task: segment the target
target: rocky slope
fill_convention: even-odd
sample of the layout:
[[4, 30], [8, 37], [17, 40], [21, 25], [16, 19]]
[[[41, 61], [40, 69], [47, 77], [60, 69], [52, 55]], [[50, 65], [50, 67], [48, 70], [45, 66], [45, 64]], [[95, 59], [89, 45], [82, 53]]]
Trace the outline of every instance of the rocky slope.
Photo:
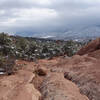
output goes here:
[[[100, 63], [99, 59], [93, 58], [95, 57], [90, 57], [86, 55], [82, 56], [76, 55], [71, 58], [65, 58], [67, 59], [60, 57], [62, 58], [56, 58], [51, 61], [39, 61], [39, 64], [50, 70], [50, 71], [47, 76], [43, 79], [43, 81], [40, 86], [39, 89], [43, 96], [43, 100], [59, 100], [58, 98], [60, 98], [60, 100], [95, 100], [99, 100], [100, 94], [100, 77], [99, 79], [100, 73], [100, 66], [99, 68]], [[75, 91], [75, 96], [74, 94]]]
[[81, 49], [77, 54], [72, 57], [66, 57], [68, 56], [62, 57], [64, 56], [58, 57], [56, 57], [50, 60], [45, 59], [43, 60], [39, 60], [35, 62], [31, 62], [19, 60], [16, 61], [16, 64], [19, 70], [14, 74], [10, 76], [1, 76], [0, 79], [0, 100], [100, 100], [100, 59], [98, 59], [100, 55], [99, 51], [100, 49], [99, 47], [100, 41], [99, 42], [100, 39], [96, 39]]
[[98, 50], [100, 50], [100, 38], [96, 38], [98, 39], [94, 40], [87, 45], [80, 49], [77, 54], [80, 55], [89, 54], [94, 52]]

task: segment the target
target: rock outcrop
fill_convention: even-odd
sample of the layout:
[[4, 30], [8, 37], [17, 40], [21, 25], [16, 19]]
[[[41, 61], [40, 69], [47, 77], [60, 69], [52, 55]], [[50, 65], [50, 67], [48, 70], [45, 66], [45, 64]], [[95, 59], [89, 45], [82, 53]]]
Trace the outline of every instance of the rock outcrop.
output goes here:
[[100, 38], [96, 38], [98, 39], [94, 40], [79, 50], [76, 54], [80, 55], [89, 54], [95, 52], [95, 51], [100, 50]]

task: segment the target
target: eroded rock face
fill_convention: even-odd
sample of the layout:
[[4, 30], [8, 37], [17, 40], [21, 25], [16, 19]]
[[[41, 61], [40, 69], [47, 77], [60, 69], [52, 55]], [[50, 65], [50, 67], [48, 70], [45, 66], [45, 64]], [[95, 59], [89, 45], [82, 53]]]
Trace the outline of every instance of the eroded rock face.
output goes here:
[[89, 100], [86, 96], [81, 94], [78, 87], [76, 86], [78, 85], [76, 85], [70, 81], [65, 79], [63, 75], [64, 74], [54, 73], [52, 74], [51, 74], [45, 78], [45, 79], [41, 86], [41, 91], [43, 96], [43, 100]]
[[[56, 100], [60, 100], [56, 97], [59, 97], [61, 100], [71, 100], [79, 100], [75, 98], [79, 96], [74, 96], [73, 97], [72, 99], [70, 96], [71, 96], [71, 92], [69, 96], [68, 91], [70, 91], [70, 89], [67, 89], [73, 87], [72, 89], [73, 92], [75, 88], [74, 89], [73, 84], [79, 89], [79, 93], [78, 91], [77, 94], [80, 93], [80, 95], [84, 95], [90, 100], [99, 100], [100, 98], [100, 59], [96, 59], [98, 58], [88, 56], [88, 54], [85, 55], [81, 56], [80, 55], [76, 55], [70, 58], [65, 58], [67, 59], [61, 58], [55, 58], [49, 61], [47, 60], [38, 62], [41, 64], [45, 66], [46, 68], [49, 63], [49, 65], [50, 73], [48, 75], [44, 80], [42, 84], [41, 85], [41, 92], [44, 97], [44, 100], [52, 100], [50, 99]], [[66, 82], [70, 82], [71, 85], [67, 85], [69, 84]], [[78, 99], [81, 100], [85, 100], [83, 99]], [[50, 62], [52, 62], [51, 64], [50, 66]], [[62, 99], [60, 97], [64, 98]], [[66, 98], [67, 97], [69, 98]]]

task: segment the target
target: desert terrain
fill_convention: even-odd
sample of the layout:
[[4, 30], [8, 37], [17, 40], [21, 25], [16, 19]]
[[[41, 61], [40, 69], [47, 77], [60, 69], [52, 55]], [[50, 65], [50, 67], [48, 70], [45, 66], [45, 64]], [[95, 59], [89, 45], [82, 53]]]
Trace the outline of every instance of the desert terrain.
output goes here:
[[100, 100], [100, 38], [97, 39], [91, 42], [78, 51], [75, 55], [71, 57], [65, 56], [54, 57], [51, 59], [44, 59], [36, 61], [32, 61], [16, 60], [15, 65], [18, 69], [18, 70], [13, 73], [14, 74], [8, 76], [6, 75], [1, 75], [0, 78], [0, 100]]

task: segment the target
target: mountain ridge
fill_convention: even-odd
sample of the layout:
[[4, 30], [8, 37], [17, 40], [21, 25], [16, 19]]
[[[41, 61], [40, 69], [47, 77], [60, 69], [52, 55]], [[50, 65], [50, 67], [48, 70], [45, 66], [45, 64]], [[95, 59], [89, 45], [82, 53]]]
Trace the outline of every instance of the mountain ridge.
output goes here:
[[[80, 28], [70, 29], [72, 28], [65, 30], [67, 31], [59, 32], [45, 32], [41, 33], [27, 32], [23, 32], [21, 33], [22, 35], [20, 36], [26, 36], [30, 37], [28, 36], [40, 38], [53, 39], [58, 39], [65, 40], [69, 38], [69, 39], [73, 39], [88, 38], [93, 38], [100, 37], [100, 25], [93, 25], [95, 26], [91, 26]], [[17, 34], [17, 31], [15, 35], [20, 35], [20, 33], [19, 31]]]

